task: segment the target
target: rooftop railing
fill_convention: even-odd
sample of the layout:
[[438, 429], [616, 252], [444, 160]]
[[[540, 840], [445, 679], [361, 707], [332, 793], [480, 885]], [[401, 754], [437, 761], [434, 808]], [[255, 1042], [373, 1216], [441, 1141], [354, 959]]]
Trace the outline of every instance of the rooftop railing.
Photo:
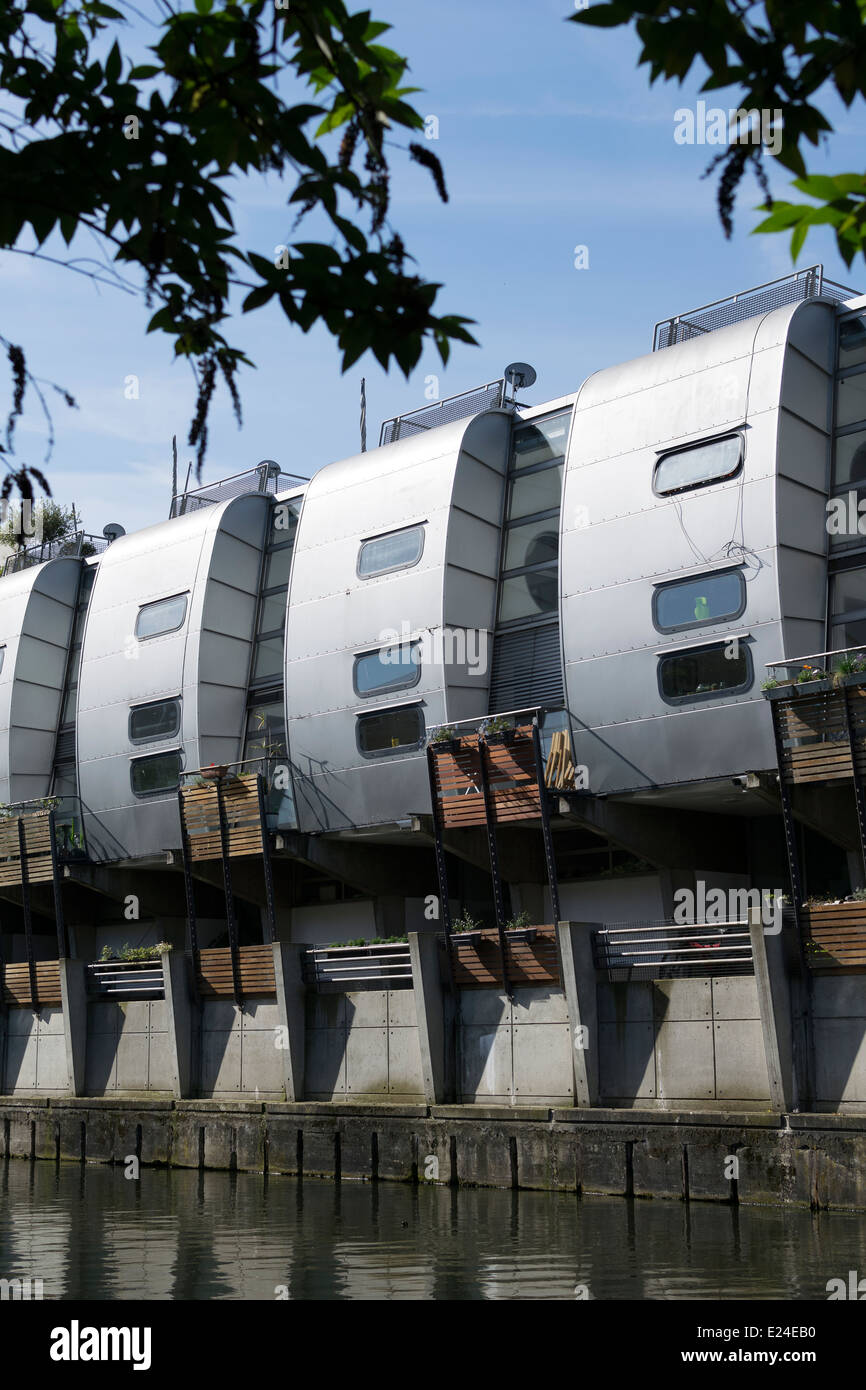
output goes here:
[[823, 264], [816, 265], [688, 311], [656, 324], [654, 331], [653, 346], [654, 351], [680, 343], [786, 305], [817, 296], [827, 297], [840, 303], [859, 296], [861, 292], [841, 285], [824, 276]]
[[294, 488], [309, 481], [306, 476], [283, 472], [277, 463], [266, 461], [253, 468], [214, 482], [191, 489], [187, 487], [173, 497], [169, 514], [170, 519], [202, 508], [222, 503], [231, 499], [252, 493], [268, 493], [272, 495], [290, 491]]
[[381, 427], [379, 442], [380, 446], [423, 433], [440, 426], [461, 420], [489, 409], [502, 408], [506, 403], [507, 384], [504, 377], [496, 380], [384, 421]]
[[3, 577], [57, 558], [85, 558], [102, 553], [110, 543], [106, 537], [79, 531], [72, 536], [52, 541], [35, 543], [19, 550], [5, 559], [2, 571]]

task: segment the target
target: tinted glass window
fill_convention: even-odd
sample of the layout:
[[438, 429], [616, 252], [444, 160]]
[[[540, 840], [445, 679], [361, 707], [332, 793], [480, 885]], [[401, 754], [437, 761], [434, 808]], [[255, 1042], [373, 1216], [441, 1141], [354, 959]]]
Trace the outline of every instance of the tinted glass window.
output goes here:
[[267, 596], [262, 599], [258, 623], [258, 629], [259, 633], [274, 632], [282, 629], [285, 623], [287, 602], [286, 592], [282, 591], [272, 595]]
[[268, 678], [282, 676], [283, 666], [284, 638], [280, 635], [276, 637], [258, 640], [255, 649], [252, 678], [256, 682]]
[[742, 456], [742, 441], [737, 435], [670, 452], [662, 456], [656, 464], [653, 487], [658, 494], [664, 495], [726, 479], [734, 475], [740, 467]]
[[866, 373], [861, 372], [838, 381], [836, 412], [836, 425], [842, 428], [866, 420]]
[[861, 317], [843, 321], [840, 326], [839, 351], [839, 368], [845, 368], [866, 362], [866, 319]]
[[866, 429], [837, 437], [835, 447], [835, 481], [837, 485], [863, 483], [866, 479]]
[[293, 553], [291, 545], [275, 550], [268, 556], [265, 573], [264, 589], [270, 589], [281, 587], [285, 588], [288, 584]]
[[179, 784], [181, 769], [181, 755], [179, 751], [171, 752], [134, 760], [131, 765], [131, 781], [133, 793], [137, 796], [144, 796], [176, 790]]
[[176, 630], [181, 627], [185, 619], [188, 595], [184, 594], [144, 605], [140, 609], [136, 620], [135, 635], [141, 639], [156, 636]]
[[418, 562], [423, 551], [424, 539], [424, 526], [418, 526], [401, 530], [362, 543], [359, 554], [358, 565], [358, 574], [363, 577], [369, 577], [396, 569], [408, 567]]
[[516, 429], [513, 438], [512, 468], [518, 469], [561, 457], [565, 454], [571, 411], [563, 415]]
[[2, 672], [3, 666], [5, 659], [6, 646], [0, 646], [0, 672]]
[[738, 644], [737, 655], [726, 656], [727, 647], [725, 644], [664, 657], [659, 660], [659, 680], [662, 696], [667, 701], [676, 703], [681, 700], [707, 698], [720, 693], [748, 687], [752, 680], [751, 662], [748, 650], [743, 644]]
[[420, 746], [424, 736], [425, 728], [423, 714], [419, 705], [361, 715], [357, 719], [357, 739], [360, 752], [366, 756], [382, 755]]
[[503, 569], [508, 571], [529, 566], [558, 560], [558, 537], [559, 519], [557, 515], [545, 519], [537, 520], [509, 528], [507, 534]]
[[558, 602], [558, 569], [554, 567], [506, 578], [502, 581], [500, 593], [499, 622], [505, 623], [554, 611]]
[[393, 689], [407, 688], [416, 685], [420, 677], [420, 643], [414, 642], [379, 650], [356, 657], [354, 665], [354, 688], [359, 697]]
[[681, 628], [698, 627], [704, 624], [734, 619], [741, 614], [745, 606], [746, 593], [744, 575], [738, 570], [709, 575], [697, 576], [657, 589], [654, 596], [654, 623], [660, 631], [671, 631]]
[[130, 711], [129, 735], [131, 742], [143, 742], [172, 736], [178, 733], [180, 726], [180, 700], [173, 699], [141, 706]]
[[559, 509], [561, 502], [562, 478], [562, 466], [558, 465], [533, 473], [515, 478], [512, 486], [509, 510], [509, 517], [513, 519], [552, 509]]

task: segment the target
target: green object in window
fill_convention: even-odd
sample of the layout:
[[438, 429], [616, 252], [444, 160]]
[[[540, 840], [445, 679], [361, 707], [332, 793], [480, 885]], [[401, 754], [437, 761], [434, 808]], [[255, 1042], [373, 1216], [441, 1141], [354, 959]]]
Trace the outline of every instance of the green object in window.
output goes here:
[[702, 621], [710, 618], [710, 610], [707, 598], [703, 596], [696, 597], [694, 613], [696, 620]]

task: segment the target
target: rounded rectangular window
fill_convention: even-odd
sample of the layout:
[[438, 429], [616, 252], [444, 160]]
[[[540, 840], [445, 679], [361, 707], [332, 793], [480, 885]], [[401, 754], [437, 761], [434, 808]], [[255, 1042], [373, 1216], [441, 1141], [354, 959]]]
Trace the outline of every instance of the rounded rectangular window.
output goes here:
[[173, 751], [133, 760], [131, 764], [131, 785], [134, 796], [145, 797], [177, 791], [179, 784], [182, 767], [182, 756], [180, 750]]
[[742, 641], [735, 644], [726, 643], [663, 656], [659, 659], [658, 668], [659, 689], [663, 700], [672, 704], [709, 699], [722, 694], [741, 693], [752, 686], [753, 672], [750, 652]]
[[129, 719], [129, 737], [131, 742], [136, 743], [148, 742], [177, 735], [180, 728], [180, 699], [171, 699], [163, 701], [154, 702], [131, 709]]
[[424, 546], [424, 526], [418, 525], [365, 541], [361, 545], [358, 558], [357, 571], [359, 577], [366, 578], [413, 566], [420, 560]]
[[421, 747], [425, 734], [425, 722], [420, 704], [403, 707], [359, 715], [356, 721], [356, 732], [358, 748], [363, 756], [373, 758], [411, 750]]
[[734, 476], [742, 466], [743, 444], [740, 435], [731, 435], [719, 439], [692, 445], [663, 454], [656, 463], [653, 480], [653, 490], [657, 495], [664, 496], [726, 480]]
[[353, 681], [356, 694], [363, 697], [391, 690], [409, 688], [417, 684], [420, 679], [420, 642], [414, 641], [357, 656], [354, 663]]
[[746, 604], [746, 588], [744, 576], [740, 570], [730, 570], [708, 575], [696, 576], [657, 587], [653, 597], [653, 623], [660, 632], [672, 632], [736, 619], [742, 615]]
[[135, 636], [141, 640], [165, 634], [179, 629], [183, 624], [186, 614], [188, 595], [182, 594], [143, 605], [139, 610], [135, 626]]

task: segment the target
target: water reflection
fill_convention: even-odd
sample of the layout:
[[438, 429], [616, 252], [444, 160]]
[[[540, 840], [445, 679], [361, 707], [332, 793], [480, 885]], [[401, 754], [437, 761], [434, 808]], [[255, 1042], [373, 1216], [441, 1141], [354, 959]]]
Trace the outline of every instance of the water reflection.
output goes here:
[[866, 1267], [866, 1220], [861, 1216], [711, 1205], [576, 1197], [567, 1194], [423, 1188], [389, 1184], [331, 1183], [242, 1175], [142, 1169], [139, 1181], [125, 1179], [122, 1168], [60, 1166], [11, 1160], [0, 1164], [0, 1278], [42, 1278], [45, 1299], [224, 1299], [443, 1300], [572, 1299], [582, 1284], [595, 1299], [825, 1299], [827, 1280]]

